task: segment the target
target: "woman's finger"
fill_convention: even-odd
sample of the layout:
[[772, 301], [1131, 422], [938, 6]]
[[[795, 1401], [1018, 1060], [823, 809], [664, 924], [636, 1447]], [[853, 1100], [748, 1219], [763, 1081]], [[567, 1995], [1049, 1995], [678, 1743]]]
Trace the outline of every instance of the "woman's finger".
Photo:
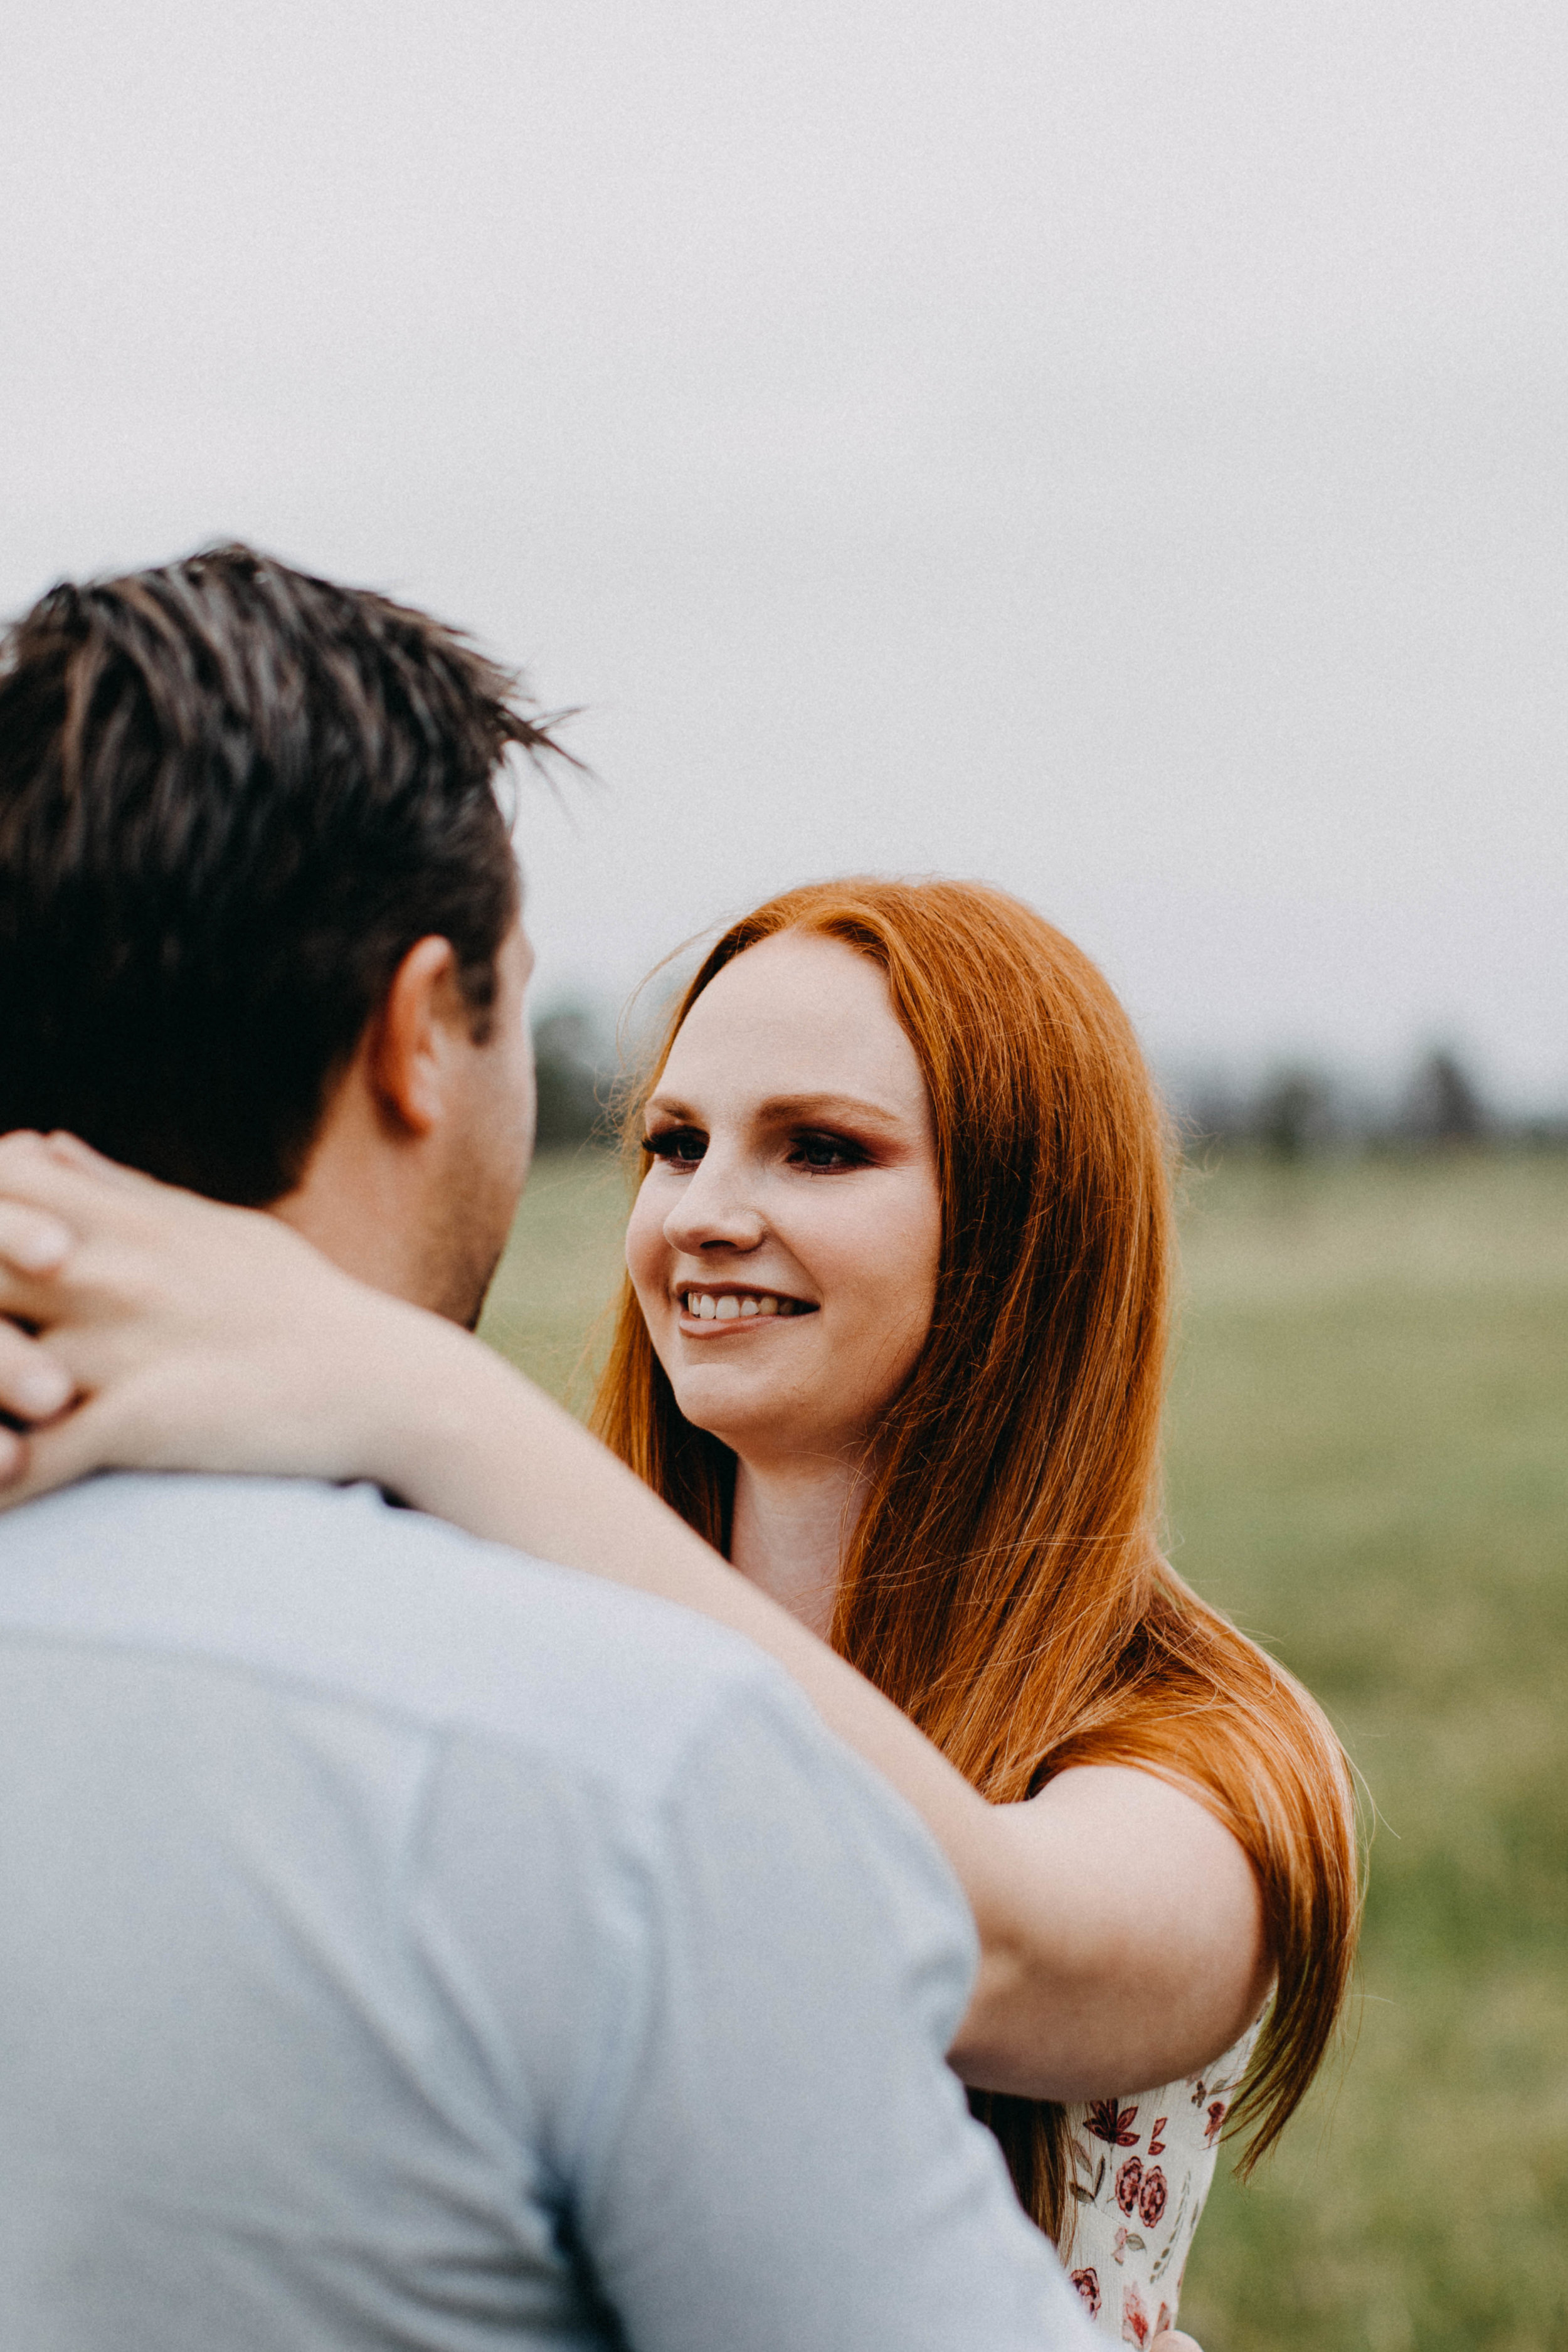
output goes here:
[[43, 1276], [58, 1271], [71, 1249], [74, 1237], [70, 1229], [53, 1213], [11, 1200], [0, 1199], [0, 1261], [24, 1276]]
[[53, 1130], [44, 1139], [47, 1151], [60, 1164], [97, 1177], [127, 1191], [143, 1190], [155, 1185], [156, 1181], [100, 1153], [68, 1130]]
[[22, 1130], [0, 1136], [0, 1203], [53, 1219], [79, 1243], [107, 1234], [149, 1237], [191, 1231], [193, 1220], [226, 1213], [211, 1203], [108, 1162], [68, 1138], [47, 1139]]
[[157, 1181], [104, 1156], [68, 1130], [56, 1129], [46, 1135], [33, 1129], [16, 1129], [0, 1136], [0, 1161], [26, 1163], [29, 1160], [68, 1167], [129, 1190], [154, 1186]]
[[0, 1512], [118, 1464], [123, 1447], [116, 1440], [114, 1412], [94, 1400], [49, 1424], [20, 1437], [1, 1431], [11, 1437], [10, 1466], [0, 1470]]
[[0, 1136], [0, 1198], [59, 1216], [70, 1226], [70, 1205], [100, 1206], [112, 1192], [104, 1176], [81, 1165], [73, 1156], [59, 1157], [46, 1139], [31, 1131], [16, 1130]]
[[48, 1421], [64, 1409], [75, 1392], [75, 1381], [69, 1373], [39, 1342], [0, 1317], [0, 1411], [23, 1423], [33, 1423]]

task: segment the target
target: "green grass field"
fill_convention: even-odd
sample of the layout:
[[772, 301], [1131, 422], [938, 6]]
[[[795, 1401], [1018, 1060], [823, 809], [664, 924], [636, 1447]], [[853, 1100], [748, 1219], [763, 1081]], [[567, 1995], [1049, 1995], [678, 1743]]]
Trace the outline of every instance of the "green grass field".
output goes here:
[[[1376, 1817], [1362, 1987], [1344, 2058], [1325, 2075], [1278, 2156], [1247, 2189], [1217, 2187], [1189, 2270], [1183, 2319], [1215, 2352], [1568, 2352], [1568, 1160], [1542, 1155], [1265, 1166], [1231, 1161], [1189, 1174], [1185, 1187], [1186, 1298], [1171, 1414], [1171, 1541], [1182, 1572], [1303, 1676], [1331, 1711], [1365, 1778]], [[623, 1193], [615, 1166], [588, 1156], [543, 1161], [529, 1193], [484, 1328], [554, 1391], [582, 1399], [584, 1345], [617, 1276]]]

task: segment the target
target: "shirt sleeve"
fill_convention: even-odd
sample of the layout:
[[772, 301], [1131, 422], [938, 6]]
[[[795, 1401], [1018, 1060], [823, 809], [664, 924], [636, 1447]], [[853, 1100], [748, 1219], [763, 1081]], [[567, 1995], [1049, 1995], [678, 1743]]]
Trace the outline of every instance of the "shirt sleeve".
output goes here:
[[1220, 2134], [1247, 2068], [1259, 2028], [1256, 2022], [1228, 2053], [1203, 2074], [1154, 2089], [1085, 2103], [1068, 2108], [1071, 2205], [1062, 2246], [1073, 2284], [1100, 2334], [1118, 2342], [1145, 2346], [1163, 2329], [1176, 2326], [1184, 2270], [1215, 2170]]
[[972, 2120], [944, 2054], [966, 2003], [975, 1966], [973, 1922], [955, 1882], [921, 1822], [866, 1767], [830, 1739], [793, 1692], [768, 1685], [703, 1735], [669, 1792], [647, 1895], [653, 1928], [647, 1977], [575, 2157], [576, 2221], [598, 2282], [637, 2352], [1082, 2352], [1093, 2340], [1054, 2254], [1016, 2207], [995, 2142]]

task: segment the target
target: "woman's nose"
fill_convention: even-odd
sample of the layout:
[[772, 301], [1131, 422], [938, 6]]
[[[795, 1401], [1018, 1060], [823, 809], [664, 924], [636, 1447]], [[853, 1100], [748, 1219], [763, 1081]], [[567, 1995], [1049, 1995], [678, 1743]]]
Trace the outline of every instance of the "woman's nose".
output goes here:
[[749, 1252], [759, 1246], [765, 1234], [765, 1220], [751, 1198], [741, 1170], [710, 1151], [682, 1183], [679, 1196], [665, 1219], [665, 1239], [677, 1251], [690, 1255], [724, 1250]]

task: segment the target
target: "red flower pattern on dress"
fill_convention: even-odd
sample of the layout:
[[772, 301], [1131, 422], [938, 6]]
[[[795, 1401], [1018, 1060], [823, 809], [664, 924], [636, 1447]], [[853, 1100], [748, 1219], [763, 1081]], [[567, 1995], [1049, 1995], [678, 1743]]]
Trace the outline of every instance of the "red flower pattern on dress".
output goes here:
[[1122, 2110], [1115, 2098], [1091, 2102], [1088, 2108], [1087, 2127], [1093, 2136], [1113, 2146], [1131, 2147], [1136, 2145], [1137, 2134], [1131, 2129], [1138, 2112], [1136, 2105]]
[[1142, 2167], [1141, 2159], [1134, 2156], [1125, 2160], [1115, 2175], [1114, 2191], [1118, 2205], [1124, 2215], [1131, 2216], [1138, 2202]]
[[1093, 2267], [1086, 2267], [1070, 2273], [1070, 2280], [1086, 2306], [1089, 2317], [1092, 2320], [1098, 2316], [1101, 2305], [1101, 2297], [1098, 2275]]
[[1072, 2282], [1094, 2336], [1148, 2352], [1159, 2333], [1176, 2327], [1179, 2294], [1191, 2240], [1204, 2204], [1221, 2136], [1250, 2053], [1251, 2034], [1209, 2071], [1137, 2099], [1106, 2098], [1079, 2105], [1070, 2114], [1075, 2243]]

